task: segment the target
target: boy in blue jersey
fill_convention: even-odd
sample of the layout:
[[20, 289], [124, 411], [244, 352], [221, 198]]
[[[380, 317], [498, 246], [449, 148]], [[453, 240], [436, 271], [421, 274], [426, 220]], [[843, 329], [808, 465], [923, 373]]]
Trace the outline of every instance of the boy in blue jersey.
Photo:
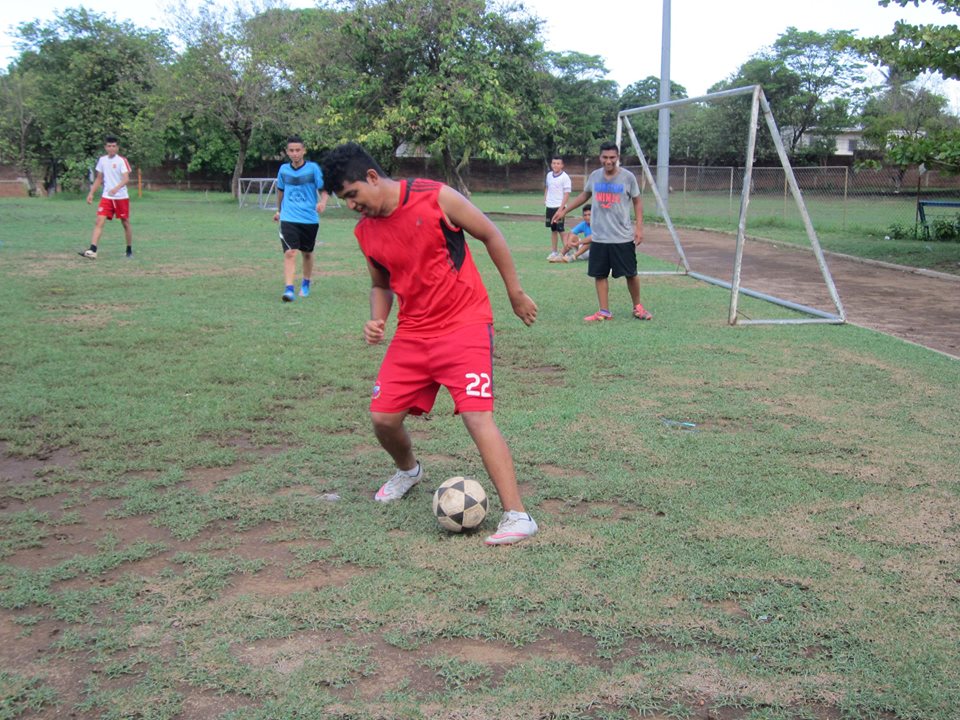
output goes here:
[[305, 160], [306, 150], [304, 142], [299, 136], [293, 135], [287, 139], [286, 153], [291, 161], [282, 165], [277, 175], [277, 210], [273, 219], [280, 224], [280, 238], [284, 255], [284, 272], [285, 288], [281, 298], [285, 302], [291, 302], [295, 299], [294, 286], [297, 252], [302, 255], [302, 278], [300, 297], [309, 296], [313, 265], [313, 256], [319, 225], [319, 214], [325, 211], [328, 198], [320, 168], [315, 162]]
[[565, 263], [573, 262], [579, 259], [587, 260], [589, 256], [589, 251], [592, 240], [592, 230], [590, 225], [591, 215], [591, 204], [583, 205], [582, 220], [572, 230], [566, 233], [561, 255]]

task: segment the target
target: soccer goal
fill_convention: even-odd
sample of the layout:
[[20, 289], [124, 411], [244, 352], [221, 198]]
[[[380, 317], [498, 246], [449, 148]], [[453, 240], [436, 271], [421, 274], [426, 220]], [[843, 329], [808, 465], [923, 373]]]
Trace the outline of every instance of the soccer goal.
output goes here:
[[265, 178], [248, 177], [239, 179], [239, 186], [238, 201], [241, 208], [251, 204], [251, 195], [255, 192], [257, 200], [256, 204], [258, 208], [267, 210], [276, 209], [276, 176]]
[[[617, 144], [621, 146], [624, 130], [628, 134], [665, 225], [674, 243], [682, 270], [645, 272], [642, 274], [685, 274], [700, 280], [730, 289], [729, 324], [786, 324], [823, 323], [840, 324], [845, 322], [845, 313], [790, 163], [778, 128], [769, 104], [760, 84], [713, 93], [698, 97], [671, 101], [621, 111], [618, 115], [616, 136]], [[672, 110], [686, 106], [702, 106], [745, 95], [752, 95], [744, 168], [731, 281], [727, 281], [701, 273], [692, 268], [663, 198], [659, 190], [630, 119], [640, 115], [668, 108]], [[748, 211], [754, 179], [754, 158], [756, 151], [759, 117], [761, 110], [783, 169], [785, 179], [800, 216], [827, 290], [836, 312], [828, 312], [741, 286], [741, 280]], [[742, 318], [738, 307], [741, 294], [767, 301], [801, 313], [805, 317], [795, 318]]]

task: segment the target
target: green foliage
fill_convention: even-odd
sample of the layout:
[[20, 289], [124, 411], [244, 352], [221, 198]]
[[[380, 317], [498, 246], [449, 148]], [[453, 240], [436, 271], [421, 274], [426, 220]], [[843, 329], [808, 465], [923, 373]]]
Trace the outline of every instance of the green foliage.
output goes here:
[[607, 71], [601, 58], [576, 52], [548, 53], [551, 71], [542, 76], [543, 117], [538, 122], [530, 124], [528, 130], [534, 138], [535, 152], [548, 161], [553, 154], [595, 154], [603, 140], [608, 138], [616, 116], [616, 84], [605, 78]]
[[333, 137], [358, 140], [379, 156], [389, 158], [403, 142], [412, 150], [426, 151], [441, 162], [448, 182], [461, 191], [468, 190], [461, 174], [472, 156], [507, 162], [517, 160], [528, 137], [526, 128], [535, 125], [543, 115], [538, 79], [543, 63], [543, 50], [537, 34], [537, 21], [513, 6], [497, 10], [487, 6], [485, 0], [356, 0], [342, 29], [343, 46], [338, 57], [348, 63], [353, 73], [353, 87], [332, 99], [333, 113], [319, 120]]
[[[916, 25], [897, 21], [889, 35], [850, 41], [850, 45], [874, 60], [877, 64], [896, 67], [901, 70], [919, 74], [928, 71], [941, 73], [944, 78], [960, 79], [960, 55], [956, 52], [960, 44], [960, 28], [955, 24], [936, 25], [932, 24]], [[930, 4], [938, 6], [943, 14], [960, 14], [960, 2], [956, 0], [929, 0]], [[887, 7], [892, 3], [904, 7], [910, 4], [917, 5], [928, 0], [879, 0], [879, 6]]]
[[23, 107], [28, 109], [38, 133], [30, 137], [28, 154], [48, 167], [47, 186], [58, 177], [67, 189], [84, 187], [95, 158], [101, 153], [104, 134], [113, 133], [122, 139], [125, 152], [135, 164], [142, 148], [127, 138], [154, 87], [160, 66], [171, 56], [169, 47], [162, 33], [144, 31], [129, 23], [118, 23], [81, 7], [64, 11], [56, 20], [43, 24], [38, 21], [22, 24], [18, 29], [18, 44], [22, 51], [14, 70], [23, 79], [29, 78], [31, 100], [25, 99]]
[[[813, 156], [828, 154], [832, 146], [830, 142], [838, 131], [850, 125], [851, 112], [861, 99], [865, 64], [845, 44], [852, 36], [849, 31], [830, 30], [825, 33], [801, 31], [792, 26], [778, 37], [772, 46], [753, 56], [730, 78], [714, 86], [711, 91], [758, 84], [762, 86], [775, 115], [789, 153], [796, 156], [808, 153], [804, 148], [804, 139], [814, 134], [821, 142], [812, 149]], [[733, 151], [733, 157], [742, 158], [746, 140], [741, 123], [731, 125], [729, 116], [720, 115], [714, 119], [727, 128], [719, 136]], [[757, 154], [759, 159], [775, 160], [776, 156], [771, 140], [761, 134], [758, 138]]]
[[[619, 109], [623, 109], [640, 107], [660, 102], [660, 79], [655, 76], [647, 76], [624, 89], [620, 96]], [[648, 112], [632, 116], [630, 121], [643, 151], [649, 160], [656, 161], [658, 148], [658, 113]], [[672, 145], [684, 148], [691, 148], [691, 139], [697, 132], [700, 116], [694, 109], [673, 116], [671, 127]], [[677, 83], [671, 82], [670, 100], [680, 99], [688, 97], [686, 89]], [[672, 155], [673, 161], [680, 159]], [[692, 153], [686, 152], [687, 157]]]

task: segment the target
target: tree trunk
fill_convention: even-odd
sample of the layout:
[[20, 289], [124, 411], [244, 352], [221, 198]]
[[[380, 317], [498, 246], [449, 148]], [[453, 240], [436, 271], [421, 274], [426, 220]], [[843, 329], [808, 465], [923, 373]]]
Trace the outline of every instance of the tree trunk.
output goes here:
[[243, 176], [245, 159], [249, 145], [249, 136], [239, 138], [239, 149], [231, 184], [231, 190], [234, 197], [238, 198], [240, 194], [240, 180]]
[[460, 172], [465, 163], [455, 160], [452, 153], [449, 148], [445, 147], [442, 151], [442, 158], [446, 183], [462, 194], [466, 197], [470, 198], [470, 192]]

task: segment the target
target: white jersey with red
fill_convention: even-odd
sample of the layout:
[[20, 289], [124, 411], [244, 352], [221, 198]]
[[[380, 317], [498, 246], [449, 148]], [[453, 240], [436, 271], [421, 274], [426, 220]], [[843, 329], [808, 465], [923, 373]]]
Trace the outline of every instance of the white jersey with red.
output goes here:
[[365, 255], [389, 274], [389, 284], [399, 301], [398, 321], [396, 337], [434, 338], [470, 325], [491, 324], [493, 320], [488, 294], [473, 260], [462, 229], [448, 226], [438, 200], [441, 183], [425, 179], [401, 180], [399, 206], [387, 217], [365, 217], [357, 225], [354, 232]]
[[123, 175], [131, 173], [131, 167], [126, 158], [119, 155], [110, 156], [106, 155], [100, 157], [96, 165], [96, 172], [103, 174], [103, 188], [102, 197], [109, 199], [125, 199], [129, 197], [126, 184], [114, 194], [110, 194], [110, 191], [123, 181]]

